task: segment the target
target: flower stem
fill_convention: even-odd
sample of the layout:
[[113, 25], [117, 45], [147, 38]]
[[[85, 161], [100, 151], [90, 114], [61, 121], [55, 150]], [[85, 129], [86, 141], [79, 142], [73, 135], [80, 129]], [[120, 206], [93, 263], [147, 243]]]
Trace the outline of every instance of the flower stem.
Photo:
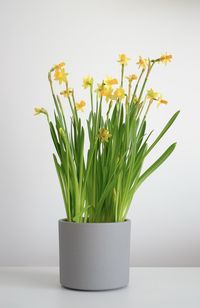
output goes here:
[[143, 94], [144, 89], [146, 85], [149, 75], [152, 69], [155, 62], [152, 62], [152, 65], [151, 63], [149, 60], [149, 64], [146, 76], [144, 82], [142, 86], [138, 100], [139, 103]]
[[137, 82], [132, 96], [131, 103], [133, 103], [134, 98], [136, 94], [138, 86], [144, 72], [144, 71], [143, 69], [139, 77]]
[[130, 101], [131, 89], [131, 82], [129, 80], [128, 90], [128, 94], [127, 101], [129, 102]]
[[121, 87], [123, 87], [124, 71], [124, 64], [122, 64], [121, 73]]
[[90, 90], [91, 103], [91, 107], [92, 113], [92, 115], [94, 111], [93, 102], [93, 87], [91, 83]]

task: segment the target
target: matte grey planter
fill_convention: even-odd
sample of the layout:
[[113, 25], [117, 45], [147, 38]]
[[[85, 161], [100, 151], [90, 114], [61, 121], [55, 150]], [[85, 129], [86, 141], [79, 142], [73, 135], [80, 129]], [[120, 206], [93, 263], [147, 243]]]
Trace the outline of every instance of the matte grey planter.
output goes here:
[[60, 282], [62, 286], [74, 289], [85, 290], [104, 290], [120, 288], [126, 286], [129, 280], [129, 266], [130, 244], [130, 230], [131, 226], [130, 219], [124, 222], [114, 223], [72, 223], [62, 219], [63, 220], [59, 220], [59, 239], [60, 261]]

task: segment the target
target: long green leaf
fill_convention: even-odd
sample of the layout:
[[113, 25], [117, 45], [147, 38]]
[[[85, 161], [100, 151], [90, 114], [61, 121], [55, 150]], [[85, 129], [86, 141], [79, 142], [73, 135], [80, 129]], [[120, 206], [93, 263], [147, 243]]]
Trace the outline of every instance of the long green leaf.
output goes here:
[[59, 156], [59, 157], [61, 156], [60, 145], [57, 137], [56, 134], [54, 127], [52, 123], [52, 122], [49, 123], [50, 131], [54, 145]]
[[148, 149], [146, 153], [147, 156], [148, 154], [155, 146], [160, 140], [163, 136], [168, 130], [174, 122], [179, 114], [180, 112], [181, 111], [177, 111], [171, 118], [161, 132], [150, 147]]
[[174, 150], [176, 146], [176, 143], [173, 143], [172, 145], [168, 147], [166, 151], [147, 169], [140, 177], [137, 184], [137, 188], [141, 185], [144, 180], [153, 172], [167, 159]]

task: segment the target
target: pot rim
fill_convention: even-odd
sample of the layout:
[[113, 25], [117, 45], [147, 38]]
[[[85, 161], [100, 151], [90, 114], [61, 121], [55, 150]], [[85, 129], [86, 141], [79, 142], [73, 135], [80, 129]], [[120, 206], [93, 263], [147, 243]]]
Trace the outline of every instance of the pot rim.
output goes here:
[[84, 226], [91, 225], [89, 226], [95, 225], [93, 226], [100, 225], [119, 225], [130, 224], [131, 220], [130, 219], [126, 219], [122, 222], [95, 222], [93, 223], [89, 222], [85, 223], [83, 222], [79, 223], [75, 222], [71, 222], [67, 221], [67, 219], [65, 218], [61, 218], [63, 219], [59, 219], [58, 222], [61, 223], [75, 225], [83, 226], [86, 225]]

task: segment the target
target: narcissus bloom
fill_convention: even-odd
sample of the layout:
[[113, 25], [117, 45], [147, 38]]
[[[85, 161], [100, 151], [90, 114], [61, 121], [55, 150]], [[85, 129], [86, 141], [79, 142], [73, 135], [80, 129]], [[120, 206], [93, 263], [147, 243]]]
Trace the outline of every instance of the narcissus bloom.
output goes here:
[[81, 100], [80, 102], [75, 104], [76, 109], [79, 111], [84, 111], [84, 108], [86, 105], [85, 101]]
[[104, 143], [104, 142], [108, 142], [109, 140], [112, 136], [106, 128], [103, 128], [99, 129], [98, 137], [100, 141]]
[[159, 95], [159, 93], [154, 91], [155, 90], [151, 89], [147, 91], [147, 96], [146, 94], [147, 99], [152, 100], [157, 100]]
[[69, 88], [59, 93], [65, 97], [68, 97], [73, 93], [73, 89], [71, 88]]
[[141, 68], [145, 70], [148, 65], [149, 61], [149, 60], [145, 58], [142, 58], [140, 55], [138, 62], [135, 64], [139, 64], [138, 65], [139, 70]]
[[106, 98], [106, 101], [108, 101], [113, 98], [112, 97], [113, 90], [112, 86], [103, 86], [99, 93], [100, 93], [100, 95]]
[[131, 82], [135, 80], [137, 80], [138, 76], [137, 78], [137, 75], [133, 74], [126, 77], [127, 78], [129, 82]]
[[58, 84], [66, 83], [67, 81], [67, 75], [68, 75], [65, 70], [66, 69], [62, 68], [60, 69], [56, 69], [54, 73], [54, 80], [56, 80], [60, 83]]
[[161, 55], [160, 59], [159, 57], [159, 62], [161, 62], [165, 64], [168, 64], [166, 63], [171, 62], [172, 58], [172, 55], [170, 54], [166, 54], [168, 53]]
[[168, 101], [162, 98], [162, 96], [159, 96], [157, 100], [157, 107], [158, 107], [162, 104], [166, 105], [167, 103], [168, 105]]
[[85, 78], [84, 76], [83, 83], [83, 88], [85, 89], [89, 87], [93, 84], [93, 78], [90, 76], [86, 76]]
[[129, 60], [131, 59], [129, 58], [124, 54], [120, 54], [119, 57], [119, 58], [118, 62], [122, 65], [127, 65]]
[[122, 100], [125, 96], [125, 92], [123, 88], [121, 87], [117, 88], [114, 92], [113, 97], [114, 95], [114, 99], [117, 99]]
[[48, 114], [47, 110], [42, 107], [35, 107], [34, 110], [34, 115], [36, 115], [43, 114], [48, 115]]
[[97, 84], [97, 89], [96, 87], [95, 92], [97, 92], [97, 94], [101, 95], [101, 91], [103, 90], [104, 86], [104, 84]]
[[60, 69], [65, 66], [65, 62], [61, 62], [61, 63], [54, 65], [54, 70]]
[[104, 82], [106, 85], [110, 85], [110, 86], [118, 84], [118, 80], [115, 78], [113, 78], [109, 76], [110, 77], [107, 77], [104, 81]]

